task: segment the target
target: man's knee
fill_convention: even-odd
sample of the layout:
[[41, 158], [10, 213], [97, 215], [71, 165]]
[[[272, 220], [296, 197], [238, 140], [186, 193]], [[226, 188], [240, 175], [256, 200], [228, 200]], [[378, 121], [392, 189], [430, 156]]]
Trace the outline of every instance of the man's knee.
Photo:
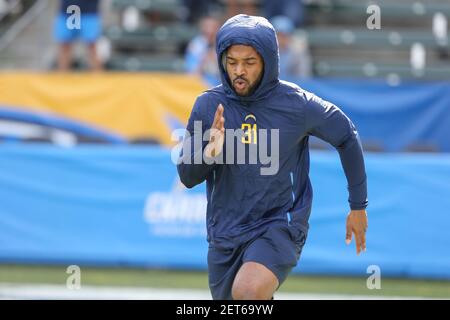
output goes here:
[[233, 300], [267, 300], [272, 298], [272, 293], [267, 292], [268, 290], [264, 286], [256, 284], [240, 283], [238, 282], [233, 285], [232, 290], [232, 296]]
[[271, 299], [278, 285], [278, 281], [275, 275], [271, 271], [261, 264], [253, 262], [247, 262], [241, 267], [236, 276], [232, 288], [232, 298], [235, 300], [260, 300]]

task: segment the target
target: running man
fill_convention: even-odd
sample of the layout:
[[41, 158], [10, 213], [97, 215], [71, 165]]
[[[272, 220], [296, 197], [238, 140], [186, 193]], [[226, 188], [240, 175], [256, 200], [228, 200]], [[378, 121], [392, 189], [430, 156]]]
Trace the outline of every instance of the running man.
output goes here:
[[[366, 250], [367, 215], [365, 209], [368, 203], [366, 177], [362, 147], [355, 127], [350, 120], [338, 107], [291, 83], [279, 80], [279, 59], [278, 46], [274, 28], [265, 18], [245, 15], [238, 15], [231, 18], [222, 26], [217, 35], [216, 50], [222, 84], [204, 92], [196, 99], [187, 127], [187, 133], [192, 137], [198, 134], [194, 129], [200, 127], [203, 132], [211, 128], [209, 140], [199, 144], [185, 138], [177, 169], [182, 183], [190, 188], [207, 180], [207, 204], [208, 264], [209, 284], [213, 299], [270, 299], [297, 263], [306, 240], [312, 201], [312, 189], [309, 178], [309, 160], [308, 137], [312, 135], [320, 138], [334, 146], [338, 151], [348, 184], [350, 212], [346, 222], [346, 241], [348, 245], [354, 233], [357, 254]], [[266, 129], [271, 143], [278, 143], [277, 155], [279, 164], [275, 173], [262, 175], [262, 169], [267, 165], [258, 159], [256, 163], [237, 161], [233, 152], [235, 163], [210, 162], [226, 156], [226, 152], [236, 151], [232, 143], [242, 144], [249, 153], [253, 146], [260, 147], [261, 129]], [[226, 133], [229, 129], [243, 132], [242, 137], [230, 142]], [[278, 130], [278, 138], [272, 133], [274, 129]]]

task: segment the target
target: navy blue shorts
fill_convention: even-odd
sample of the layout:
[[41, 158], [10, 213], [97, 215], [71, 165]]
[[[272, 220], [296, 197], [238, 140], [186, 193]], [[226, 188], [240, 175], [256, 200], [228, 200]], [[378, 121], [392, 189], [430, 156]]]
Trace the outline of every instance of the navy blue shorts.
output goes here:
[[298, 231], [292, 231], [289, 226], [277, 225], [271, 227], [259, 237], [232, 249], [223, 249], [210, 246], [208, 252], [208, 269], [209, 285], [213, 300], [232, 300], [231, 290], [236, 275], [243, 263], [248, 262], [256, 262], [262, 264], [274, 273], [278, 280], [280, 285], [284, 282], [291, 269], [296, 266], [302, 249], [306, 239], [306, 235], [302, 231], [299, 236]]

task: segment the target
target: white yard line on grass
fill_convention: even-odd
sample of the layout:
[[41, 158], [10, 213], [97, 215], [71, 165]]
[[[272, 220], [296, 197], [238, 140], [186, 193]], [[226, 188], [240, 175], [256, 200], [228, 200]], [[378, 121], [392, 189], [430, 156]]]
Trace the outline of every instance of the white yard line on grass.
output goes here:
[[[51, 299], [52, 300], [68, 299], [73, 300], [182, 300], [207, 300], [211, 299], [209, 291], [198, 289], [179, 289], [157, 288], [119, 287], [89, 286], [83, 286], [78, 290], [71, 290], [62, 285], [36, 284], [18, 284], [4, 283], [0, 285], [0, 299], [43, 300]], [[332, 294], [284, 293], [275, 294], [275, 300], [338, 300], [342, 299], [346, 300], [387, 299], [424, 299], [421, 297], [379, 296], [350, 295]]]

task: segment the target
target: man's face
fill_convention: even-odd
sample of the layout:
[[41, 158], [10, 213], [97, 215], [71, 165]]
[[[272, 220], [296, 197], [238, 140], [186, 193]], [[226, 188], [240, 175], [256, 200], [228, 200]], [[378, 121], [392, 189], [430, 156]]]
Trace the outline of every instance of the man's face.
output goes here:
[[263, 59], [253, 47], [244, 45], [234, 45], [229, 47], [226, 53], [226, 70], [232, 85], [238, 96], [248, 96], [253, 93], [262, 78], [263, 72]]

